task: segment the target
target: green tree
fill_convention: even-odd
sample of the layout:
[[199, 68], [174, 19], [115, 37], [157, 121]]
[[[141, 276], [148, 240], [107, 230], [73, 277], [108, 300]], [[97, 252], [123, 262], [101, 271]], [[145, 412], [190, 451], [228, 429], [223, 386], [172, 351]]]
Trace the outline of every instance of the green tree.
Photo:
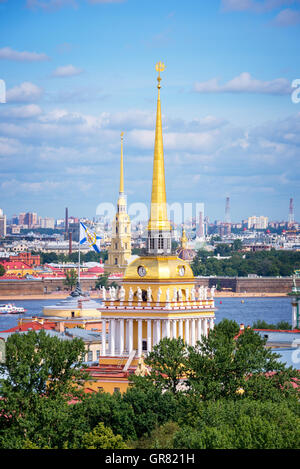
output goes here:
[[56, 337], [51, 337], [43, 330], [38, 332], [32, 331], [25, 334], [13, 334], [6, 340], [6, 362], [0, 365], [0, 373], [3, 377], [0, 381], [0, 386], [2, 409], [0, 413], [0, 448], [23, 448], [24, 440], [28, 440], [40, 447], [61, 447], [64, 441], [70, 438], [71, 429], [69, 424], [70, 408], [68, 402], [73, 399], [83, 399], [82, 385], [87, 376], [82, 369], [82, 361], [85, 349], [83, 341], [78, 339], [62, 341]]
[[99, 422], [93, 429], [92, 431], [84, 435], [83, 436], [81, 446], [82, 449], [128, 449], [128, 448], [120, 435], [115, 435], [110, 428], [104, 426], [103, 422]]
[[231, 247], [223, 243], [216, 246], [215, 253], [218, 253], [222, 256], [232, 255], [230, 259], [222, 259], [216, 260], [206, 251], [202, 250], [198, 250], [191, 265], [194, 275], [246, 276], [249, 274], [255, 274], [265, 276], [291, 276], [295, 270], [300, 268], [300, 253], [291, 251], [277, 251], [273, 249], [270, 251], [247, 252], [247, 253], [240, 252], [241, 247], [240, 240], [236, 239]]
[[121, 393], [117, 393], [111, 394], [100, 391], [86, 396], [85, 399], [73, 406], [72, 412], [72, 416], [74, 423], [74, 427], [79, 436], [83, 433], [91, 431], [99, 422], [103, 422], [104, 426], [111, 428], [114, 434], [120, 434], [124, 440], [136, 438], [136, 431], [134, 423], [135, 419], [134, 412], [132, 408], [131, 403], [124, 399]]
[[150, 436], [146, 434], [133, 444], [134, 448], [139, 449], [158, 449], [156, 448], [164, 449], [168, 449], [173, 448], [173, 442], [175, 434], [180, 430], [179, 425], [175, 422], [169, 422], [157, 427], [152, 431]]
[[232, 249], [231, 245], [225, 243], [221, 243], [217, 245], [214, 251], [214, 252], [215, 255], [219, 254], [221, 256], [230, 256], [232, 253]]
[[130, 406], [133, 412], [133, 417], [132, 422], [136, 433], [136, 437], [139, 438], [146, 433], [149, 436], [154, 429], [163, 424], [169, 421], [173, 421], [176, 417], [178, 405], [177, 395], [169, 391], [162, 392], [161, 388], [156, 386], [152, 381], [140, 376], [130, 375], [129, 379], [130, 385], [126, 392], [122, 397], [124, 401]]
[[235, 333], [238, 327], [228, 321], [220, 323], [209, 333], [208, 337], [202, 337], [202, 342], [198, 342], [196, 347], [189, 347], [188, 366], [188, 379], [187, 383], [191, 390], [205, 400], [225, 398], [230, 399], [239, 399], [246, 396], [250, 396], [255, 399], [267, 399], [280, 400], [284, 397], [295, 396], [299, 393], [292, 385], [293, 380], [299, 378], [299, 372], [291, 368], [286, 368], [284, 364], [278, 361], [279, 355], [265, 347], [266, 340], [262, 338], [250, 328], [236, 338]]
[[243, 248], [243, 244], [241, 239], [236, 239], [233, 241], [232, 250], [234, 251], [238, 251], [242, 249]]
[[95, 288], [97, 289], [101, 289], [103, 287], [107, 289], [110, 286], [112, 286], [116, 288], [118, 287], [118, 284], [116, 282], [112, 281], [109, 280], [109, 276], [106, 272], [105, 274], [98, 276], [98, 278], [95, 284]]
[[154, 346], [151, 352], [147, 356], [144, 363], [150, 367], [150, 374], [145, 378], [150, 380], [163, 390], [168, 390], [175, 394], [178, 392], [178, 386], [180, 382], [184, 377], [186, 372], [187, 352], [187, 346], [181, 338], [175, 339], [163, 338], [158, 344]]
[[1, 263], [0, 266], [0, 277], [4, 275], [5, 273], [5, 269], [3, 265]]
[[258, 320], [254, 323], [253, 324], [253, 329], [262, 329], [281, 330], [290, 330], [292, 325], [285, 321], [281, 321], [276, 324], [269, 324], [267, 323], [263, 320]]
[[173, 447], [179, 449], [298, 449], [300, 445], [300, 429], [299, 406], [297, 402], [288, 402], [275, 403], [268, 401], [260, 402], [247, 399], [236, 402], [231, 400], [208, 401], [200, 405], [198, 417], [193, 425], [183, 425], [179, 431], [174, 435]]
[[78, 278], [78, 277], [77, 273], [75, 269], [70, 269], [65, 272], [65, 275], [66, 277], [64, 281], [64, 285], [66, 285], [71, 291], [76, 284], [77, 284]]

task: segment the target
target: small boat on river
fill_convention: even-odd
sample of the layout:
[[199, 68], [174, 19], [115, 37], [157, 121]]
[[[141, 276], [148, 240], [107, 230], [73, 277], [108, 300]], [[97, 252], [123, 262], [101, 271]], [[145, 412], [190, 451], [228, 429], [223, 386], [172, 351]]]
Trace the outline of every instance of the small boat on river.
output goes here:
[[9, 303], [11, 304], [0, 304], [0, 314], [21, 314], [27, 312], [25, 311], [27, 310], [22, 307], [18, 307], [13, 304]]

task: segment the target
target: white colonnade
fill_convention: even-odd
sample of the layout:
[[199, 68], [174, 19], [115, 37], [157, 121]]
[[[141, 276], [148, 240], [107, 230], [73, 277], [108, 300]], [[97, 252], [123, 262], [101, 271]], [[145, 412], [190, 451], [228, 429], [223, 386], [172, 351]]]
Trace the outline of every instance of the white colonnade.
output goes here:
[[[180, 318], [169, 318], [165, 319], [161, 318], [153, 319], [155, 318], [129, 318], [102, 318], [102, 330], [108, 332], [108, 334], [103, 334], [102, 346], [101, 353], [102, 356], [127, 356], [136, 348], [138, 358], [144, 353], [149, 353], [154, 345], [158, 344], [162, 338], [177, 338], [181, 337], [188, 345], [195, 346], [196, 342], [201, 340], [203, 336], [207, 336], [209, 330], [212, 330], [214, 326], [214, 317], [200, 317]], [[134, 340], [134, 330], [137, 331], [137, 340]]]

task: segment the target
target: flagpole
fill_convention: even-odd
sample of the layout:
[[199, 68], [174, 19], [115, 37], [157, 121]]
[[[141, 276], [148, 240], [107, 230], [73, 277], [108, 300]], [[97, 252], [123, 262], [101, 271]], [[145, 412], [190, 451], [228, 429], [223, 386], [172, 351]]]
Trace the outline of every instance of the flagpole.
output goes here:
[[79, 235], [78, 250], [78, 283], [80, 283], [80, 218], [79, 220]]

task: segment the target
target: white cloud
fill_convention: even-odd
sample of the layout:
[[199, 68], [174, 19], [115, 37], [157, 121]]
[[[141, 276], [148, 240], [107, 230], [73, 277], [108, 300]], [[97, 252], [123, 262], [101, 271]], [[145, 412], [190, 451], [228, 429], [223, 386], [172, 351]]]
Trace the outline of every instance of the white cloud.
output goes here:
[[293, 4], [299, 2], [299, 0], [259, 0], [261, 1], [253, 0], [221, 0], [221, 6], [223, 11], [248, 11], [256, 13], [266, 13], [284, 6]]
[[78, 6], [78, 3], [74, 0], [27, 0], [26, 5], [26, 7], [33, 10], [42, 9], [46, 11], [54, 11], [61, 8], [65, 6], [71, 6], [75, 8], [79, 7]]
[[223, 93], [227, 92], [238, 93], [254, 93], [278, 95], [283, 95], [290, 94], [292, 90], [289, 80], [282, 78], [266, 81], [259, 80], [251, 77], [250, 73], [244, 71], [243, 73], [224, 84], [220, 85], [217, 77], [204, 82], [196, 82], [194, 85], [194, 91], [201, 93]]
[[103, 113], [101, 116], [103, 126], [109, 128], [125, 130], [132, 129], [153, 129], [155, 126], [155, 115], [150, 112], [133, 109], [124, 112], [110, 113]]
[[46, 180], [42, 181], [26, 182], [22, 182], [15, 179], [11, 179], [2, 181], [0, 187], [4, 191], [10, 195], [23, 194], [29, 194], [27, 193], [37, 194], [46, 192], [50, 193], [59, 189], [63, 189], [66, 185], [62, 182], [58, 182]]
[[56, 77], [60, 77], [64, 78], [65, 77], [76, 76], [82, 73], [84, 71], [83, 70], [74, 66], [70, 64], [71, 65], [62, 66], [58, 67], [53, 71], [52, 76]]
[[[29, 105], [12, 108], [11, 120], [0, 123], [0, 143], [1, 167], [3, 187], [7, 202], [15, 193], [35, 205], [37, 195], [44, 201], [69, 197], [73, 201], [83, 195], [85, 207], [94, 207], [96, 199], [111, 201], [116, 195], [119, 173], [120, 135], [127, 118], [130, 122], [124, 136], [124, 146], [126, 185], [130, 190], [130, 199], [142, 201], [145, 193], [145, 180], [151, 189], [151, 178], [153, 161], [155, 113], [135, 109], [122, 113], [104, 112], [98, 115], [71, 112], [65, 109], [53, 109], [49, 112], [38, 114], [39, 108], [33, 108]], [[163, 123], [167, 123], [163, 134], [168, 197], [172, 201], [204, 197], [208, 200], [219, 200], [225, 192], [235, 194], [237, 198], [248, 192], [253, 194], [253, 205], [264, 194], [275, 195], [286, 189], [287, 181], [291, 181], [290, 191], [295, 190], [300, 170], [298, 160], [300, 140], [300, 113], [277, 122], [272, 121], [254, 128], [235, 128], [233, 124], [213, 115], [205, 116], [198, 115], [189, 121], [179, 118], [163, 117]], [[19, 119], [20, 115], [30, 114], [38, 113], [34, 119]]]
[[20, 144], [18, 140], [5, 137], [0, 137], [0, 157], [5, 157], [10, 156], [15, 154], [19, 151], [20, 145]]
[[122, 3], [126, 0], [86, 0], [89, 2], [87, 3], [94, 4], [107, 4], [118, 3]]
[[34, 84], [30, 82], [23, 82], [23, 83], [8, 90], [7, 91], [6, 96], [7, 102], [24, 102], [37, 101], [41, 96], [43, 92], [41, 88]]
[[21, 52], [14, 50], [9, 47], [5, 47], [0, 49], [0, 59], [11, 60], [25, 62], [31, 62], [44, 61], [49, 59], [49, 58], [46, 54], [42, 53], [31, 52], [25, 51]]
[[[71, 6], [69, 7], [78, 8], [79, 4], [77, 0], [26, 0], [26, 8], [33, 10], [41, 9], [45, 11], [55, 11], [61, 8]], [[107, 4], [122, 3], [126, 0], [86, 0], [86, 2], [92, 5], [103, 4]]]
[[283, 27], [296, 25], [300, 23], [300, 12], [298, 11], [287, 8], [279, 12], [277, 16], [275, 18], [273, 22], [276, 26], [278, 26]]
[[5, 109], [1, 114], [1, 116], [12, 118], [22, 118], [20, 119], [26, 118], [30, 118], [38, 116], [42, 114], [42, 110], [41, 109], [38, 105], [34, 104], [28, 104], [30, 105], [21, 106]]

